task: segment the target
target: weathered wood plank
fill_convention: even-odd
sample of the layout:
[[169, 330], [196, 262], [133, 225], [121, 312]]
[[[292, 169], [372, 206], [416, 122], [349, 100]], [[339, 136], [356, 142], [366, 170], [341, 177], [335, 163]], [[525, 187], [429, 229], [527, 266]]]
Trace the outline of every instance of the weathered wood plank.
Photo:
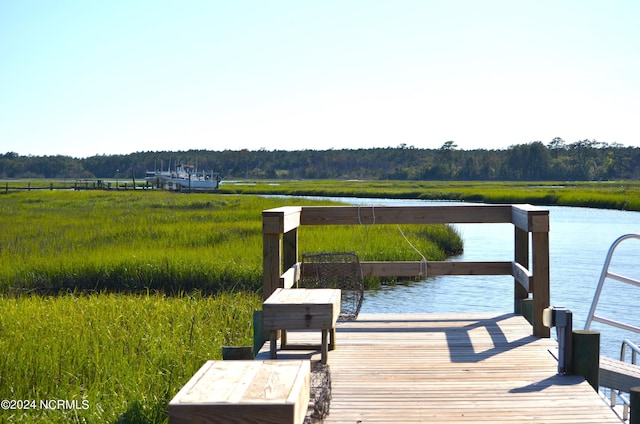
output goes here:
[[529, 237], [528, 232], [514, 225], [514, 267], [512, 270], [514, 277], [514, 313], [522, 313], [521, 308], [521, 301], [528, 298], [530, 291], [532, 274], [528, 271], [529, 263]]
[[[392, 262], [382, 261], [360, 261], [363, 276], [408, 277], [450, 275], [512, 275], [524, 290], [529, 290], [532, 273], [521, 265], [506, 261], [483, 261], [465, 262], [431, 261], [426, 263], [419, 261], [396, 261]], [[281, 286], [287, 288], [291, 287], [298, 281], [301, 276], [312, 276], [317, 274], [317, 264], [306, 262], [302, 268], [298, 262], [281, 276]], [[334, 269], [339, 269], [342, 264], [333, 264]], [[350, 264], [343, 264], [345, 268], [350, 268]]]
[[258, 424], [278, 422], [296, 424], [301, 424], [304, 420], [308, 404], [310, 391], [310, 365], [308, 361], [207, 361], [169, 403], [169, 419], [172, 424], [187, 423], [242, 423], [249, 422]]
[[511, 222], [517, 227], [529, 232], [549, 232], [550, 229], [549, 224], [549, 214], [548, 210], [526, 204], [521, 205], [512, 205], [512, 213]]
[[[361, 314], [358, 320], [337, 323], [338, 348], [328, 354], [332, 380], [332, 397], [329, 414], [324, 423], [385, 423], [426, 422], [441, 423], [464, 422], [497, 423], [532, 422], [551, 423], [619, 423], [618, 419], [582, 377], [557, 375], [557, 360], [549, 353], [557, 348], [557, 343], [551, 339], [531, 336], [531, 325], [523, 318], [514, 314]], [[297, 342], [318, 343], [319, 334], [308, 332], [291, 332], [289, 338]]]
[[278, 287], [280, 280], [281, 268], [280, 234], [263, 233], [263, 299], [267, 299]]
[[640, 366], [622, 362], [608, 357], [600, 356], [600, 377], [599, 384], [602, 386], [623, 391], [629, 393], [632, 387], [640, 386]]
[[430, 206], [429, 206], [305, 206], [300, 217], [300, 225], [362, 225], [385, 224], [418, 224], [441, 223], [511, 223], [512, 215], [511, 205]]
[[263, 304], [263, 326], [265, 330], [306, 329], [329, 329], [334, 327], [340, 311], [341, 291], [336, 289], [277, 289]]
[[301, 274], [301, 264], [302, 263], [298, 262], [294, 264], [281, 275], [280, 280], [280, 287], [285, 288], [291, 288], [299, 282]]
[[377, 261], [360, 261], [362, 271], [364, 276], [395, 276], [400, 277], [405, 276], [409, 277], [447, 275], [512, 275], [512, 267], [511, 262], [505, 261], [491, 261], [461, 262], [453, 261], [449, 262], [443, 261], [430, 261], [426, 263], [419, 261], [397, 261], [393, 262]]
[[272, 234], [288, 232], [296, 228], [300, 225], [300, 219], [302, 207], [298, 206], [286, 206], [283, 207], [266, 210], [262, 212], [263, 220], [263, 233], [268, 233]]
[[517, 286], [515, 290], [516, 295], [517, 295], [521, 292], [517, 288], [523, 289], [521, 295], [515, 297], [518, 299], [525, 299], [527, 298], [526, 294], [530, 291], [531, 287], [531, 280], [533, 276], [531, 272], [522, 265], [516, 262], [512, 263], [512, 272], [511, 272], [514, 277]]
[[550, 306], [550, 289], [549, 232], [534, 232], [532, 235], [532, 267], [533, 275], [530, 290], [533, 294], [533, 334], [539, 337], [550, 337], [550, 329], [543, 325], [542, 315], [544, 309]]

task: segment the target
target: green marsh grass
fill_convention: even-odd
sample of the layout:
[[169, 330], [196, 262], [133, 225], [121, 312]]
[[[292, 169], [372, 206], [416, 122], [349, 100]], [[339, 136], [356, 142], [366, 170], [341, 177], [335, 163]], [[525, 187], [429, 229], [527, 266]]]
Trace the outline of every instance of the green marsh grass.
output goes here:
[[462, 252], [462, 241], [454, 228], [450, 226], [438, 225], [369, 225], [343, 226], [302, 227], [299, 236], [299, 245], [304, 246], [318, 246], [314, 251], [353, 251], [358, 253], [360, 260], [411, 261], [421, 260], [423, 255], [429, 260], [445, 260], [448, 255], [454, 255]]
[[257, 181], [250, 183], [245, 181], [238, 185], [231, 183], [221, 185], [221, 190], [228, 193], [267, 194], [391, 198], [462, 201], [492, 203], [526, 203], [541, 205], [573, 206], [640, 211], [640, 181], [568, 182], [528, 182], [492, 181], [345, 181], [329, 180], [279, 181]]
[[57, 399], [75, 401], [80, 408], [48, 410], [39, 407], [34, 410], [0, 410], [0, 422], [51, 423], [154, 423], [167, 422], [167, 403], [207, 359], [221, 359], [221, 347], [225, 345], [251, 345], [253, 340], [252, 313], [259, 308], [260, 300], [256, 294], [243, 292], [209, 297], [194, 293], [170, 297], [160, 294], [125, 295], [114, 294], [0, 297], [0, 353], [0, 399], [41, 400]]
[[[325, 202], [252, 196], [197, 194], [182, 194], [162, 192], [113, 192], [95, 191], [73, 192], [48, 191], [3, 195], [0, 207], [0, 291], [36, 292], [91, 291], [139, 292], [149, 290], [170, 293], [197, 290], [207, 293], [244, 290], [258, 291], [262, 283], [262, 210], [289, 204], [330, 204]], [[415, 259], [416, 254], [394, 226], [349, 226], [336, 228], [312, 227], [302, 229], [300, 237], [301, 251], [341, 250], [358, 251], [363, 257], [381, 260]], [[430, 239], [429, 231], [450, 231], [443, 226], [413, 226], [409, 230], [416, 244], [430, 260], [443, 259], [446, 252]], [[455, 234], [449, 233], [448, 240], [461, 241]]]
[[164, 291], [201, 290], [214, 292], [231, 288], [246, 289], [255, 287], [260, 281], [259, 271], [254, 265], [257, 261], [242, 254], [258, 244], [261, 240], [260, 213], [261, 201], [235, 197], [216, 197], [182, 196], [171, 193], [137, 193], [132, 192], [48, 192], [15, 194], [3, 198], [1, 219], [6, 230], [0, 237], [0, 279], [6, 288], [59, 290], [63, 289], [130, 291], [151, 289]]

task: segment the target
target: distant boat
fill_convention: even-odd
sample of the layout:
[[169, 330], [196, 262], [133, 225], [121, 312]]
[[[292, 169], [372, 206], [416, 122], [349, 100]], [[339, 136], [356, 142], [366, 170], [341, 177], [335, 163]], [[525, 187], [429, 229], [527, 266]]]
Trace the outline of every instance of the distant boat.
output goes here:
[[209, 191], [218, 189], [221, 178], [217, 172], [205, 171], [197, 171], [195, 167], [190, 165], [177, 165], [174, 171], [147, 171], [144, 179], [155, 186], [153, 187], [169, 190], [182, 191], [186, 190], [201, 191]]

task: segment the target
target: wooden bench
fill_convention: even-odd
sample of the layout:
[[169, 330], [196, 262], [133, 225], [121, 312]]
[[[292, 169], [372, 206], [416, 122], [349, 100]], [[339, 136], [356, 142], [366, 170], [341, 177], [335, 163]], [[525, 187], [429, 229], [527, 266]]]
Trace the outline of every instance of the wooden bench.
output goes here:
[[603, 356], [600, 359], [600, 372], [599, 385], [609, 388], [629, 393], [632, 387], [640, 386], [640, 366]]
[[[288, 289], [278, 288], [263, 304], [263, 326], [265, 330], [270, 331], [270, 359], [276, 359], [277, 330], [282, 330], [281, 348], [286, 348], [286, 330], [293, 330], [316, 329], [322, 331], [321, 352], [321, 360], [323, 364], [327, 364], [328, 350], [335, 348], [335, 327], [340, 311], [341, 289], [307, 289], [297, 288]], [[327, 342], [331, 332], [331, 345]]]
[[169, 403], [169, 420], [170, 424], [191, 423], [284, 423], [300, 424], [304, 422], [310, 397], [310, 364], [309, 360], [275, 361], [251, 361], [207, 361], [199, 370]]

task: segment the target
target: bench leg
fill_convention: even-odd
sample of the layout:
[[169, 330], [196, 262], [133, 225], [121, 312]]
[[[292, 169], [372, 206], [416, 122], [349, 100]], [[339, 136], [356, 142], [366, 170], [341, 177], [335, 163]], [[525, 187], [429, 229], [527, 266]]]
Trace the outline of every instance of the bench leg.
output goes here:
[[327, 363], [328, 353], [328, 330], [326, 329], [322, 329], [322, 334], [321, 355], [321, 360], [322, 364], [326, 364]]
[[277, 357], [276, 351], [277, 337], [277, 330], [275, 331], [271, 331], [270, 334], [270, 359], [276, 359]]
[[336, 346], [335, 340], [336, 332], [335, 328], [332, 328], [330, 331], [330, 335], [329, 350], [335, 350]]

